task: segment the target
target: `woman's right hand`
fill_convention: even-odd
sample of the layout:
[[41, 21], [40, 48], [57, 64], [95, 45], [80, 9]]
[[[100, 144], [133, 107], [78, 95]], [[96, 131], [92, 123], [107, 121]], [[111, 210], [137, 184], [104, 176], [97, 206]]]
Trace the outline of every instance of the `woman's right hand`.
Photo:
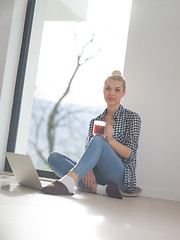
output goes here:
[[92, 170], [82, 178], [82, 182], [83, 182], [86, 188], [91, 189], [93, 184], [95, 184], [96, 181], [95, 176], [93, 170]]

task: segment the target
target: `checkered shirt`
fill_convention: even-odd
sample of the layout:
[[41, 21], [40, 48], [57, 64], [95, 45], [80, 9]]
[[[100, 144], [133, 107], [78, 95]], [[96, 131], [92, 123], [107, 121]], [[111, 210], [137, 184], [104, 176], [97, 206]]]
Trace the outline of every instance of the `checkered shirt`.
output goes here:
[[[126, 159], [121, 157], [118, 155], [125, 165], [124, 185], [127, 187], [130, 192], [134, 192], [136, 185], [136, 176], [135, 172], [136, 166], [136, 160], [138, 145], [139, 138], [141, 126], [141, 120], [140, 116], [136, 113], [129, 110], [120, 105], [119, 109], [116, 112], [113, 117], [114, 121], [114, 125], [113, 126], [114, 132], [113, 137], [115, 140], [131, 149], [131, 154], [130, 158]], [[90, 121], [88, 137], [87, 136], [85, 148], [88, 144], [93, 136], [93, 125], [95, 120], [100, 120], [104, 121], [104, 120], [107, 110], [106, 108], [103, 113], [98, 116]]]

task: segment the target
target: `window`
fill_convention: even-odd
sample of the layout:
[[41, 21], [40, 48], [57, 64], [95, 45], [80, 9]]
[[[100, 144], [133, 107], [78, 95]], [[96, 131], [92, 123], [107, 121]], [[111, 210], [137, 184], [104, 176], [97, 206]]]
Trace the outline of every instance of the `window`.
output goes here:
[[[78, 160], [83, 152], [88, 129], [89, 121], [94, 117], [101, 113], [105, 107], [103, 96], [103, 84], [105, 79], [114, 70], [118, 69], [123, 71], [130, 13], [131, 1], [115, 0], [102, 0], [96, 1], [90, 0], [79, 7], [71, 5], [67, 6], [64, 1], [46, 0], [48, 1], [37, 0], [34, 15], [27, 15], [28, 23], [33, 20], [33, 25], [31, 37], [27, 38], [26, 42], [31, 39], [26, 71], [24, 77], [24, 87], [21, 85], [22, 95], [22, 104], [16, 103], [19, 109], [19, 119], [17, 120], [15, 138], [17, 137], [17, 141], [13, 140], [14, 147], [9, 150], [19, 153], [27, 154], [31, 156], [35, 166], [41, 176], [54, 176], [50, 170], [47, 163], [47, 158], [50, 152], [55, 151], [63, 152], [73, 158], [73, 160]], [[32, 6], [35, 1], [29, 1], [32, 13], [34, 9]]]

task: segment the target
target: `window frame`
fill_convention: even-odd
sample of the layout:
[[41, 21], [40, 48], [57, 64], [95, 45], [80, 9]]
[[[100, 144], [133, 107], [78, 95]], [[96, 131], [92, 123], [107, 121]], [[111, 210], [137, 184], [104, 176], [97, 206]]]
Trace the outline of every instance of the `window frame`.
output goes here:
[[[16, 79], [15, 89], [14, 93], [12, 110], [11, 115], [9, 131], [7, 145], [6, 151], [9, 152], [15, 152], [16, 142], [17, 138], [18, 128], [20, 116], [21, 106], [24, 87], [24, 85], [26, 70], [28, 56], [31, 37], [32, 27], [33, 21], [36, 2], [36, 0], [28, 0], [27, 5], [25, 19], [23, 33], [21, 48]], [[52, 178], [57, 179], [58, 178], [56, 174], [50, 171], [40, 170], [36, 170], [39, 176], [41, 177]], [[4, 170], [8, 172], [12, 172], [12, 170], [6, 157], [5, 162]]]

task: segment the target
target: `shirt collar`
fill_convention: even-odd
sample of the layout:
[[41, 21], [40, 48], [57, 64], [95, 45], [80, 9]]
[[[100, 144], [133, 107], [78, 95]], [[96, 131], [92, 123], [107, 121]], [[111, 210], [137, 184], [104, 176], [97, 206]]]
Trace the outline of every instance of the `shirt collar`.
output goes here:
[[104, 120], [105, 114], [106, 116], [107, 109], [107, 107], [101, 115], [101, 120]]
[[[123, 109], [123, 107], [121, 104], [120, 107], [118, 109], [115, 113], [113, 117], [113, 119], [115, 119], [119, 116]], [[103, 113], [102, 113], [100, 118], [102, 119], [100, 120], [104, 120], [105, 114], [106, 116], [107, 109], [108, 108], [106, 108]]]

